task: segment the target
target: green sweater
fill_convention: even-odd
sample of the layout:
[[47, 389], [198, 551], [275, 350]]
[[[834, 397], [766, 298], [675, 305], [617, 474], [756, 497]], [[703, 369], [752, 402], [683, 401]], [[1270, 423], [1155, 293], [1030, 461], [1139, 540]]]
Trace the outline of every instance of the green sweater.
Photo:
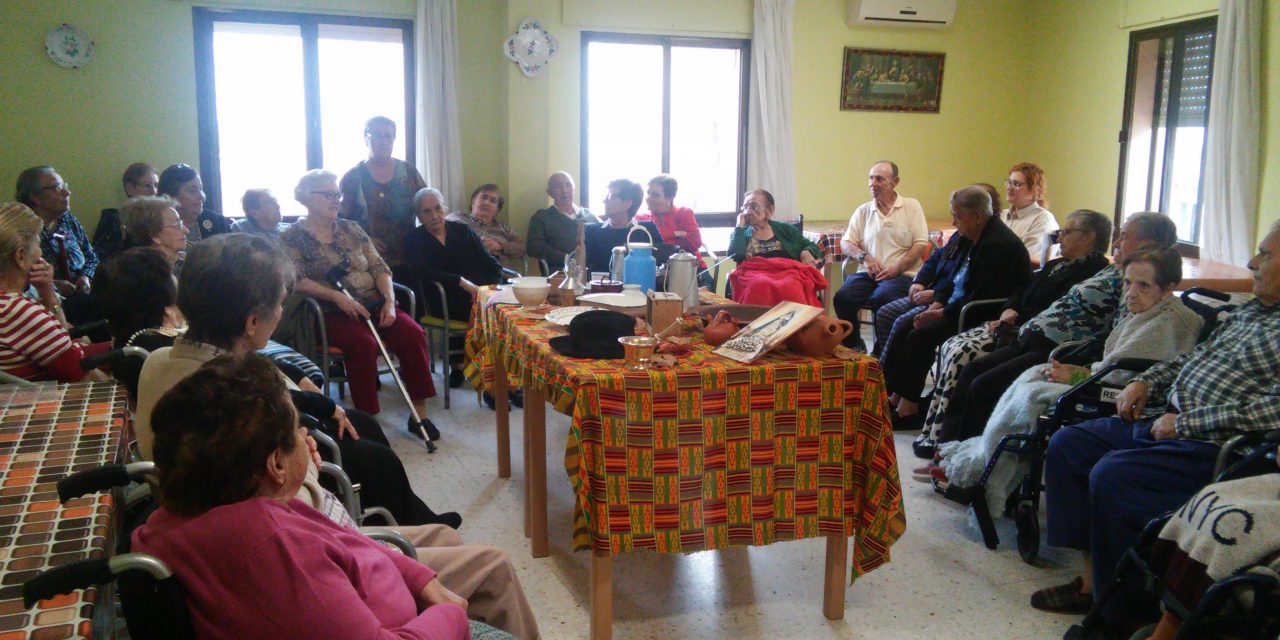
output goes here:
[[[822, 252], [818, 246], [804, 237], [802, 232], [792, 224], [770, 220], [769, 223], [777, 240], [790, 257], [796, 260], [800, 260], [802, 251], [808, 250], [815, 259], [822, 259]], [[753, 234], [753, 227], [735, 227], [730, 242], [728, 252], [735, 262], [740, 263], [746, 259], [746, 252], [748, 244]]]
[[558, 269], [564, 261], [566, 254], [575, 250], [577, 243], [577, 226], [580, 219], [584, 224], [599, 223], [598, 219], [588, 209], [581, 209], [577, 218], [570, 218], [562, 213], [552, 205], [534, 213], [530, 221], [527, 242], [528, 255], [547, 261], [552, 270]]

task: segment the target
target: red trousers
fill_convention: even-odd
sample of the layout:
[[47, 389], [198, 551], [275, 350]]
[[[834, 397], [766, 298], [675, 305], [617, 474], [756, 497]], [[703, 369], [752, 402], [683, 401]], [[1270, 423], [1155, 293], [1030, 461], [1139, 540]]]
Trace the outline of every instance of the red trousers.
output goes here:
[[[353, 319], [341, 313], [327, 313], [325, 317], [329, 344], [342, 350], [352, 399], [357, 409], [375, 415], [380, 411], [377, 393], [377, 360], [380, 355], [379, 348], [364, 319]], [[424, 329], [404, 311], [397, 309], [396, 320], [391, 326], [377, 329], [388, 350], [399, 359], [400, 374], [411, 399], [418, 400], [433, 397], [436, 393], [429, 371], [429, 355]]]

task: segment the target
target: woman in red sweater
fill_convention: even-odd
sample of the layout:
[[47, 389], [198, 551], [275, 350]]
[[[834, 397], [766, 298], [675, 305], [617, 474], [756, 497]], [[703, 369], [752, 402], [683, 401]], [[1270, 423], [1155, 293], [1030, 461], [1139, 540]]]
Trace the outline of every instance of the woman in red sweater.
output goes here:
[[[56, 380], [60, 382], [76, 382], [89, 375], [94, 379], [106, 379], [100, 372], [94, 371], [88, 374], [81, 368], [80, 361], [87, 356], [102, 352], [109, 347], [109, 343], [86, 347], [69, 337], [60, 299], [54, 287], [52, 266], [43, 259], [39, 239], [42, 221], [31, 209], [20, 203], [0, 203], [0, 371], [29, 380]], [[37, 298], [33, 299], [26, 294], [28, 287], [34, 288]]]

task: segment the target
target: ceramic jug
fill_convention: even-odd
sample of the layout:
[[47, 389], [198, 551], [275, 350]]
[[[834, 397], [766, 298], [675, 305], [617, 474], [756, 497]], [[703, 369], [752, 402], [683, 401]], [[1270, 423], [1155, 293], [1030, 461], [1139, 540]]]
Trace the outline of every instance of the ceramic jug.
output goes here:
[[841, 343], [843, 339], [852, 333], [854, 327], [851, 322], [832, 318], [823, 315], [815, 318], [794, 334], [787, 340], [786, 346], [790, 351], [803, 355], [817, 357], [829, 355], [835, 347]]

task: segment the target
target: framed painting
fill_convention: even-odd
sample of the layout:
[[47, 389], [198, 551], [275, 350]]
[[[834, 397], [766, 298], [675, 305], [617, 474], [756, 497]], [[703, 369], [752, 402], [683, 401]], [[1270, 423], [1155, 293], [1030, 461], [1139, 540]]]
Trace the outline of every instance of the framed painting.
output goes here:
[[841, 110], [860, 110], [935, 113], [939, 113], [945, 54], [940, 53], [850, 48], [846, 46], [844, 53], [840, 106]]

